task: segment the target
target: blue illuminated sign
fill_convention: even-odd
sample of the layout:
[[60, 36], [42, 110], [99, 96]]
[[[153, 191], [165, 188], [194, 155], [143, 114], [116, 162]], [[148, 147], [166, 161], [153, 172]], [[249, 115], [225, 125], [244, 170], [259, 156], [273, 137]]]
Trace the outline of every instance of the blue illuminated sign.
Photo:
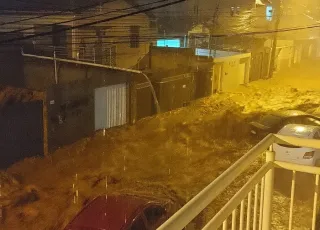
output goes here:
[[180, 39], [159, 39], [161, 40], [157, 40], [157, 47], [164, 47], [179, 48], [181, 47], [180, 42], [181, 44]]
[[266, 18], [268, 21], [272, 21], [273, 11], [273, 7], [271, 6], [267, 6], [266, 9]]

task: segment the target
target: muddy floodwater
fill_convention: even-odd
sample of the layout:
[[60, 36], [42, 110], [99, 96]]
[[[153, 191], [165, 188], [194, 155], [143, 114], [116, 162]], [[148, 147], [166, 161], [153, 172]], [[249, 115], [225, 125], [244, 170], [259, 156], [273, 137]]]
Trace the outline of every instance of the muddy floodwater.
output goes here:
[[[0, 173], [1, 189], [0, 203], [2, 210], [0, 229], [6, 230], [19, 229], [62, 229], [89, 199], [99, 195], [117, 193], [143, 195], [159, 199], [168, 198], [182, 205], [189, 200], [231, 165], [259, 141], [250, 135], [248, 123], [271, 110], [286, 109], [298, 109], [312, 113], [318, 113], [320, 102], [320, 92], [315, 89], [299, 89], [275, 78], [272, 88], [269, 81], [263, 81], [240, 87], [238, 92], [217, 95], [195, 102], [190, 106], [175, 111], [139, 121], [135, 125], [121, 127], [99, 132], [92, 136], [60, 149], [47, 158], [31, 158], [15, 164], [7, 170]], [[258, 161], [222, 194], [202, 215], [202, 220], [208, 220], [250, 177], [265, 160], [262, 156]], [[276, 187], [274, 207], [273, 229], [287, 229], [288, 213], [290, 200], [286, 191], [287, 187]], [[295, 202], [294, 217], [294, 229], [309, 229], [311, 219], [312, 201], [303, 197]], [[74, 192], [75, 188], [79, 195], [74, 203]], [[312, 183], [302, 187], [313, 190]], [[282, 181], [290, 181], [290, 177], [283, 177]]]

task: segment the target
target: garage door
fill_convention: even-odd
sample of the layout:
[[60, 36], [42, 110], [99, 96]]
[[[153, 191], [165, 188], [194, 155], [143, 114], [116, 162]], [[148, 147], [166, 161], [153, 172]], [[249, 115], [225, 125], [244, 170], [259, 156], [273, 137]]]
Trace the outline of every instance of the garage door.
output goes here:
[[36, 102], [16, 103], [6, 107], [0, 111], [0, 168], [6, 167], [15, 162], [24, 158], [43, 154], [43, 124], [42, 101], [34, 101]]
[[117, 84], [119, 85], [114, 85], [95, 89], [95, 130], [97, 130], [119, 126], [123, 125], [127, 123], [127, 84]]

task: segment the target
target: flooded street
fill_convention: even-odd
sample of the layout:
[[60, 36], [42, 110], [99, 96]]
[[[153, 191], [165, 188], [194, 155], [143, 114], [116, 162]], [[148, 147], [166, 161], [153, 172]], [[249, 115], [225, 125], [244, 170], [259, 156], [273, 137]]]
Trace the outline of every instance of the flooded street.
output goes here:
[[[290, 109], [297, 108], [316, 111], [320, 102], [320, 92], [311, 90], [304, 91], [293, 88], [284, 84], [273, 88], [268, 87], [268, 81], [257, 81], [258, 85], [241, 86], [238, 93], [226, 93], [195, 102], [191, 106], [140, 121], [134, 125], [115, 128], [98, 132], [93, 136], [79, 141], [69, 146], [60, 149], [47, 158], [31, 158], [15, 164], [5, 172], [0, 173], [2, 182], [0, 202], [4, 208], [1, 229], [7, 230], [18, 229], [59, 229], [65, 226], [76, 213], [91, 199], [102, 194], [129, 194], [142, 195], [158, 199], [168, 198], [182, 206], [230, 166], [260, 140], [250, 136], [248, 123], [273, 108], [278, 109]], [[264, 159], [260, 159], [234, 184], [202, 215], [206, 219], [212, 216], [257, 169]], [[275, 196], [275, 205], [282, 205], [274, 215], [275, 226], [286, 226], [286, 219], [281, 217], [281, 212], [288, 207], [289, 198], [276, 191]], [[305, 208], [305, 211], [295, 218], [294, 224], [302, 224], [298, 220], [310, 214]], [[296, 206], [295, 215], [304, 205], [309, 205], [308, 201], [299, 201]], [[260, 87], [258, 93], [252, 90]]]

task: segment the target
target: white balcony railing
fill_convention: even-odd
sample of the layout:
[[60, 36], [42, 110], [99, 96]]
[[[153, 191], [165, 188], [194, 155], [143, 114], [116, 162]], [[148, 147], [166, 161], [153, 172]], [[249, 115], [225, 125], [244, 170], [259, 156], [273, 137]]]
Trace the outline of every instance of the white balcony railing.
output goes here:
[[274, 177], [274, 169], [277, 167], [292, 171], [292, 177], [290, 206], [288, 228], [290, 230], [293, 228], [293, 208], [295, 192], [296, 178], [296, 172], [302, 172], [315, 175], [315, 183], [313, 208], [311, 229], [315, 230], [316, 222], [317, 209], [318, 191], [320, 168], [275, 161], [275, 155], [271, 148], [273, 143], [285, 144], [315, 148], [320, 149], [320, 141], [316, 140], [304, 139], [270, 134], [260, 142], [211, 183], [192, 199], [183, 207], [161, 226], [157, 230], [175, 230], [182, 229], [186, 226], [221, 194], [232, 182], [236, 181], [238, 176], [247, 169], [249, 168], [252, 163], [266, 153], [266, 161], [260, 168], [241, 189], [236, 192], [233, 196], [202, 229], [221, 229], [225, 230], [229, 229], [236, 230], [250, 229], [257, 230], [271, 230]]

